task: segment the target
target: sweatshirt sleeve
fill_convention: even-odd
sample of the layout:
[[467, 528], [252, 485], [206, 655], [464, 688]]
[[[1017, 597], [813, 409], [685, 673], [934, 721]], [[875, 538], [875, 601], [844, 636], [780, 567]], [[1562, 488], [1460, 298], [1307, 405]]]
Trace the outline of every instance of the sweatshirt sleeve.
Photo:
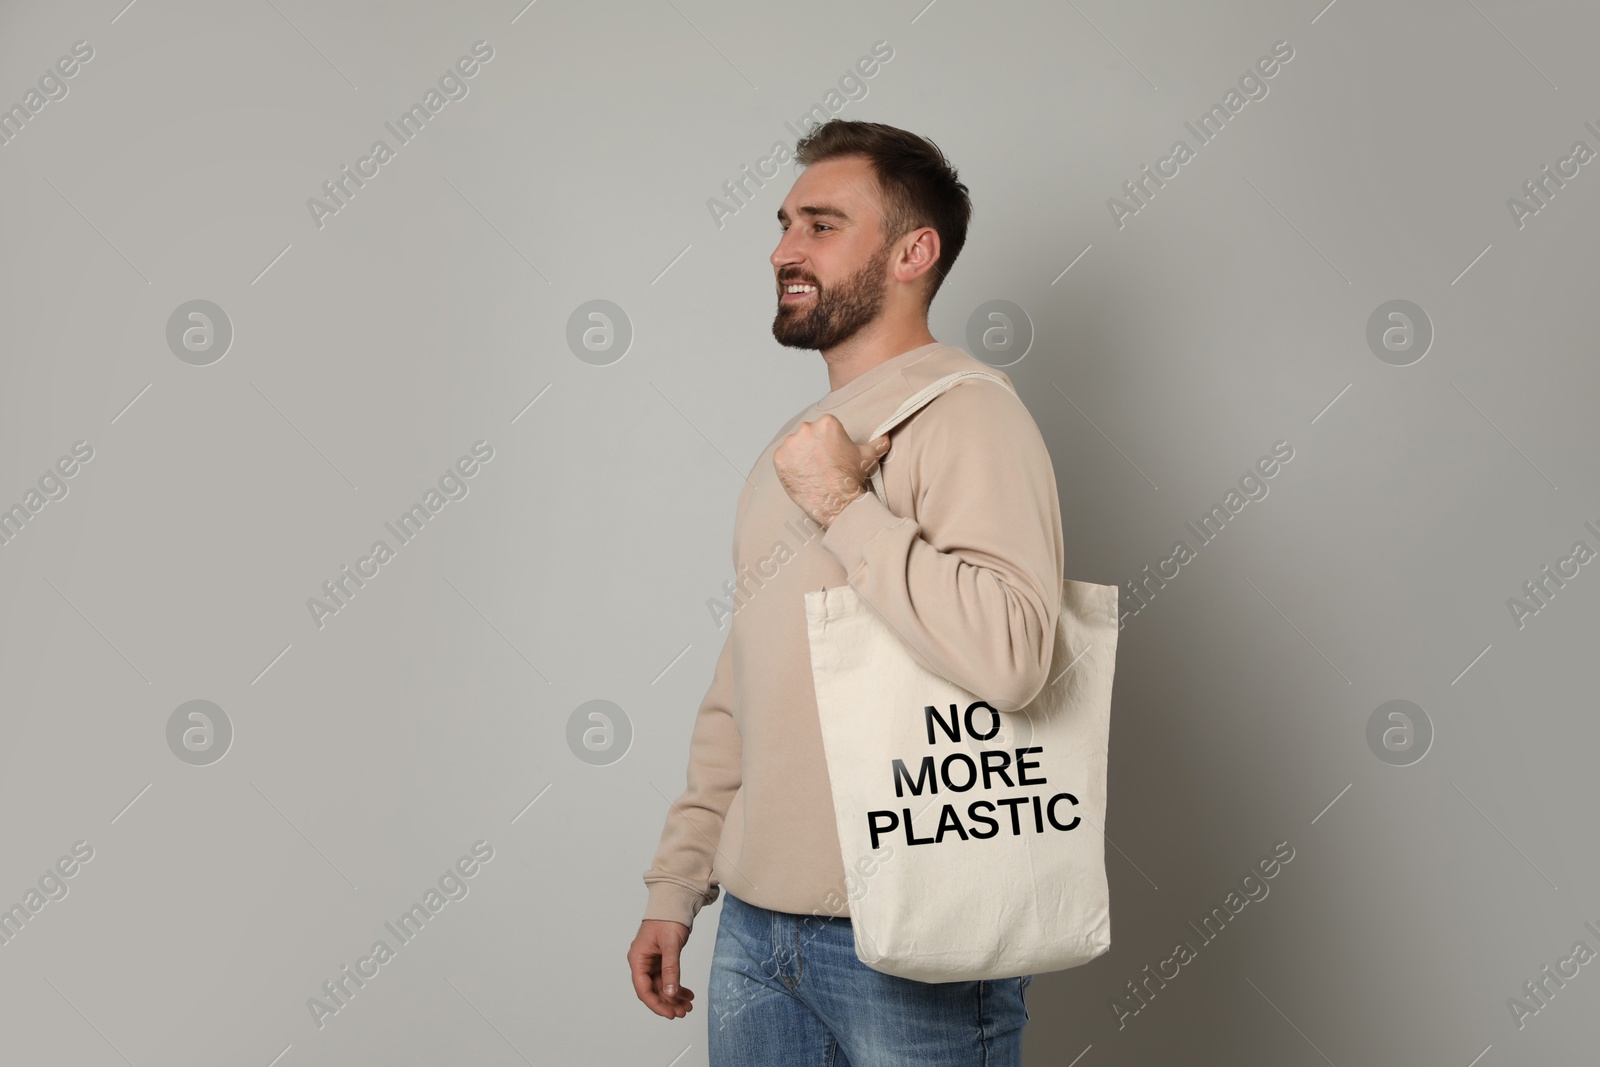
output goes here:
[[1048, 449], [1030, 412], [1019, 398], [998, 384], [979, 380], [959, 383], [894, 430], [884, 469], [885, 480], [910, 478], [914, 515], [896, 515], [870, 491], [846, 505], [820, 539], [844, 568], [850, 585], [895, 631], [921, 666], [983, 698], [1000, 711], [1017, 711], [1034, 698], [1048, 680], [1064, 575], [1064, 543], [1057, 488]]
[[669, 808], [653, 864], [643, 875], [649, 896], [643, 919], [670, 919], [692, 928], [697, 911], [716, 900], [720, 890], [712, 877], [713, 860], [727, 811], [742, 782], [742, 739], [733, 717], [732, 626], [722, 648], [710, 687], [699, 708], [691, 738], [686, 787]]

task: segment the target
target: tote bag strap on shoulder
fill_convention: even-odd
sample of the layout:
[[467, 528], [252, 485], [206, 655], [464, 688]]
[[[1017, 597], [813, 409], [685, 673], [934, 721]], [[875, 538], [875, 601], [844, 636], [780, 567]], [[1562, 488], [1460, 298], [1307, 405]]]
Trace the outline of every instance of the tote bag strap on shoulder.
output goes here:
[[[944, 392], [960, 382], [970, 378], [986, 379], [1010, 388], [1004, 379], [984, 371], [970, 370], [954, 372], [929, 384], [908, 397], [866, 440], [871, 441], [892, 430]], [[887, 504], [880, 465], [875, 465], [869, 480], [871, 488], [881, 501]]]

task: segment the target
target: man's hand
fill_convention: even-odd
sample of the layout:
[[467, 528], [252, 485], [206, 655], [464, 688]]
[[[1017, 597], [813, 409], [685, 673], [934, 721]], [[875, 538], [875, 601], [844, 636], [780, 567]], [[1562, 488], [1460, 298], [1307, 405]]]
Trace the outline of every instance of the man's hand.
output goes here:
[[858, 446], [849, 437], [840, 421], [832, 414], [824, 414], [815, 422], [803, 423], [780, 444], [774, 455], [774, 463], [780, 482], [790, 497], [808, 515], [826, 529], [850, 502], [867, 492], [866, 479], [879, 459], [889, 449], [889, 435], [883, 435], [868, 444]]
[[692, 1009], [693, 991], [681, 986], [679, 962], [681, 949], [689, 937], [690, 928], [675, 920], [646, 920], [642, 921], [640, 929], [629, 949], [628, 958], [637, 998], [658, 1015], [669, 1018], [683, 1018]]

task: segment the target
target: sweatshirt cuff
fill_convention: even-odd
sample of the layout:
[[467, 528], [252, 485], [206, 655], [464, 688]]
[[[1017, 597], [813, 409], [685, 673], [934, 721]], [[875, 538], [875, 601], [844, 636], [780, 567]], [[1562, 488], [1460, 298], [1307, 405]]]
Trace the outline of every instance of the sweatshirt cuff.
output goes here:
[[[692, 930], [695, 917], [706, 902], [707, 895], [674, 882], [662, 880], [648, 883], [648, 902], [642, 920], [669, 920], [681, 923]], [[720, 888], [715, 887], [709, 892], [713, 900], [720, 892]]]
[[844, 568], [847, 576], [851, 575], [864, 560], [864, 549], [871, 540], [884, 530], [905, 521], [890, 511], [870, 489], [849, 503], [823, 533], [820, 543], [831, 552]]

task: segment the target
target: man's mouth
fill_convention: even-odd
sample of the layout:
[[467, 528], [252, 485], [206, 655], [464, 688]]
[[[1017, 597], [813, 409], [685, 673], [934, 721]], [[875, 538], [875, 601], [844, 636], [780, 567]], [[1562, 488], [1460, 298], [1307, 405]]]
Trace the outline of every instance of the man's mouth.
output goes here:
[[816, 287], [805, 283], [790, 283], [782, 285], [780, 289], [781, 295], [780, 299], [782, 303], [800, 303], [816, 295]]

